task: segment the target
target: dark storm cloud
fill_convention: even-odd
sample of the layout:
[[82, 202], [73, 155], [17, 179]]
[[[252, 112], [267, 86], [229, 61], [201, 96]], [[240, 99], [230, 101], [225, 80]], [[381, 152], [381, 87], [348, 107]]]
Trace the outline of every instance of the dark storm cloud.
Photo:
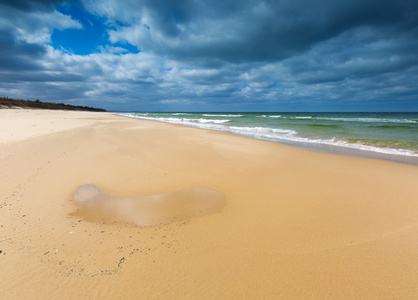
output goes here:
[[[287, 0], [177, 0], [81, 0], [65, 2], [59, 0], [29, 1], [20, 0], [8, 1], [0, 0], [0, 96], [34, 97], [45, 100], [68, 101], [74, 103], [104, 106], [114, 109], [169, 110], [283, 110], [325, 109], [374, 106], [378, 108], [379, 101], [385, 101], [385, 105], [402, 103], [405, 108], [418, 108], [418, 51], [418, 1], [414, 0]], [[64, 48], [52, 48], [51, 37], [53, 30], [76, 29], [83, 30], [81, 23], [56, 10], [60, 4], [70, 5], [76, 2], [81, 13], [84, 9], [92, 14], [101, 16], [109, 37], [108, 43], [97, 47], [102, 51], [83, 56], [74, 54]], [[126, 43], [136, 46], [141, 52], [129, 53]]]
[[4, 83], [23, 82], [85, 82], [85, 77], [79, 75], [69, 74], [58, 74], [54, 75], [50, 74], [44, 74], [37, 72], [26, 72], [22, 73], [10, 73], [5, 75], [0, 72], [0, 81]]
[[18, 42], [14, 37], [8, 30], [4, 30], [0, 28], [0, 71], [11, 70], [36, 70], [42, 68], [36, 63], [36, 59], [42, 58], [45, 53], [44, 47], [38, 45], [30, 44], [23, 42]]
[[82, 77], [76, 74], [58, 72], [55, 66], [51, 68], [46, 45], [50, 40], [50, 36], [53, 28], [77, 27], [79, 25], [70, 18], [59, 13], [54, 9], [56, 5], [63, 1], [0, 1], [0, 78], [2, 91], [11, 91], [8, 93], [18, 95], [20, 91], [32, 94], [38, 94], [38, 90], [46, 91], [43, 88], [44, 83], [55, 82], [82, 81]]
[[418, 53], [412, 50], [418, 48], [418, 40], [413, 38], [413, 35], [405, 35], [386, 40], [382, 39], [370, 39], [366, 41], [358, 37], [354, 39], [344, 36], [329, 42], [325, 42], [300, 55], [295, 56], [282, 62], [288, 73], [296, 82], [309, 84], [338, 81], [348, 78], [361, 78], [379, 75], [385, 73], [391, 73], [402, 72], [414, 66], [418, 66]]
[[[417, 2], [409, 0], [394, 1], [390, 0], [381, 0], [361, 1], [357, 0], [315, 1], [300, 0], [288, 1], [186, 1], [175, 2], [167, 0], [158, 1], [138, 1], [137, 5], [143, 24], [134, 25], [135, 31], [129, 32], [129, 28], [124, 28], [125, 34], [115, 31], [114, 38], [130, 42], [147, 51], [152, 51], [178, 59], [202, 58], [235, 62], [254, 61], [274, 61], [283, 59], [308, 49], [318, 43], [336, 37], [346, 31], [363, 27], [378, 27], [390, 37], [400, 32], [414, 29], [418, 25]], [[107, 11], [107, 15], [115, 19], [120, 15], [126, 18], [126, 13], [122, 14], [119, 10]]]
[[36, 1], [30, 0], [0, 0], [0, 5], [2, 5], [6, 10], [8, 6], [9, 7], [21, 10], [28, 11], [35, 10], [37, 11], [42, 10], [53, 10], [56, 5], [64, 2], [66, 0], [34, 0]]
[[0, 24], [0, 70], [38, 70], [42, 69], [41, 64], [46, 54], [45, 43], [49, 41], [51, 29], [48, 23], [54, 23], [54, 26], [63, 27], [65, 22], [69, 23], [68, 19], [60, 20], [60, 14], [51, 15], [50, 13], [54, 11], [53, 7], [61, 1], [4, 1], [0, 0], [0, 15], [1, 19]]

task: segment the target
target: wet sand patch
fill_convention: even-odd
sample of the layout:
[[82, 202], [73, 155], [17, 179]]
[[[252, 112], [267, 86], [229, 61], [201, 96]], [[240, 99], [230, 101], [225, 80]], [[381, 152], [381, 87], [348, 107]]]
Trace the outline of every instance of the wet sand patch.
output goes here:
[[144, 196], [125, 198], [112, 196], [104, 193], [94, 185], [86, 184], [79, 187], [73, 197], [74, 202], [80, 205], [80, 209], [73, 214], [89, 221], [101, 221], [107, 223], [118, 222], [131, 223], [141, 226], [150, 226], [170, 223], [175, 221], [190, 219], [194, 217], [211, 214], [219, 211], [225, 206], [225, 198], [223, 194], [203, 187], [193, 187], [168, 193]]

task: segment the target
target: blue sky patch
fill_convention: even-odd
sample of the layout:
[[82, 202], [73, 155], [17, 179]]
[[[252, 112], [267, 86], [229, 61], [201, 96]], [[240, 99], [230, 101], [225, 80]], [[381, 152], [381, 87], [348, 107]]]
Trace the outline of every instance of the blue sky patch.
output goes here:
[[93, 53], [100, 52], [100, 48], [106, 48], [106, 46], [126, 48], [126, 52], [133, 53], [139, 53], [138, 49], [134, 46], [127, 43], [122, 44], [120, 43], [114, 44], [110, 43], [108, 38], [106, 19], [88, 12], [82, 6], [75, 4], [65, 4], [58, 7], [56, 10], [68, 16], [82, 24], [83, 28], [79, 29], [66, 29], [64, 30], [54, 29], [51, 37], [52, 45], [55, 49], [64, 50], [77, 55], [87, 55]]

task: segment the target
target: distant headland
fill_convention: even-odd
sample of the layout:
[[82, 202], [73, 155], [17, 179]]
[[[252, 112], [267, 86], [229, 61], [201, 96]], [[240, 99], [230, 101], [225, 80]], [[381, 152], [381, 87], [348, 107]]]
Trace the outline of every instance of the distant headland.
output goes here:
[[14, 108], [35, 109], [39, 109], [62, 110], [85, 111], [106, 112], [106, 110], [104, 109], [85, 106], [77, 106], [61, 103], [57, 103], [43, 102], [37, 99], [33, 101], [31, 100], [13, 99], [6, 97], [0, 97], [0, 109], [5, 108]]

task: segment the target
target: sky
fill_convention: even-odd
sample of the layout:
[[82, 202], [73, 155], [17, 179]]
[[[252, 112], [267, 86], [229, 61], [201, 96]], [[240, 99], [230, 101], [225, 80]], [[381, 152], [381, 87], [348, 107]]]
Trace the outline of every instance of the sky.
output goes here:
[[99, 107], [112, 111], [384, 111], [418, 111], [418, 0], [79, 0], [73, 1], [51, 0], [0, 0], [0, 96]]

